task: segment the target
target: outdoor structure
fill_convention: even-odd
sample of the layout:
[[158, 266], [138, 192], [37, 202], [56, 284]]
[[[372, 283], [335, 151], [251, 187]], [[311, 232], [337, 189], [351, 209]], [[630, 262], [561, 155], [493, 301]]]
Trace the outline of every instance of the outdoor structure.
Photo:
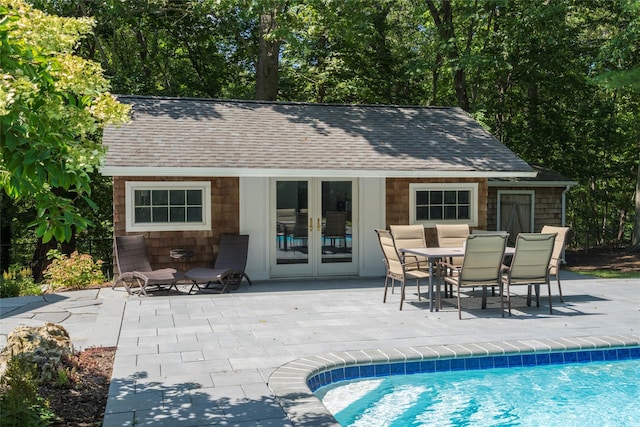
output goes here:
[[[555, 185], [545, 190], [536, 183], [522, 188], [523, 182], [535, 179], [538, 171], [527, 164], [459, 108], [370, 105], [344, 105], [125, 96], [119, 96], [119, 101], [132, 105], [132, 121], [126, 125], [104, 129], [103, 142], [108, 151], [101, 173], [113, 177], [115, 235], [145, 234], [153, 268], [173, 267], [180, 269], [211, 266], [222, 233], [239, 233], [251, 235], [246, 271], [254, 281], [280, 277], [315, 277], [331, 275], [383, 276], [384, 268], [374, 229], [396, 224], [423, 224], [428, 244], [435, 244], [435, 223], [466, 223], [473, 229], [495, 229], [501, 216], [496, 207], [511, 188], [535, 193], [535, 215], [529, 231], [539, 231], [544, 224], [563, 224], [563, 187]], [[557, 198], [542, 218], [538, 218], [538, 193]], [[194, 255], [178, 262], [170, 257], [171, 250], [185, 249]]]

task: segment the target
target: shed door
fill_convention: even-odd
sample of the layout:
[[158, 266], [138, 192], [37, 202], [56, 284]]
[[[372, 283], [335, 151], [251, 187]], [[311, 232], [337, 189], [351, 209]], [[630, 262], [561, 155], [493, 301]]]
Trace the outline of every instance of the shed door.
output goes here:
[[514, 246], [518, 234], [521, 232], [534, 232], [534, 201], [535, 193], [532, 191], [498, 191], [498, 230], [504, 230], [509, 232], [509, 244]]

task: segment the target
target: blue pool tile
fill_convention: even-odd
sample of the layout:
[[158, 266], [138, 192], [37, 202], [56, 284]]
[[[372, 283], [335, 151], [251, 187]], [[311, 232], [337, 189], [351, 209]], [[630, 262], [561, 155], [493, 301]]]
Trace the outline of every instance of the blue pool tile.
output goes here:
[[534, 354], [524, 354], [526, 355], [522, 355], [522, 366], [535, 366], [536, 364], [536, 355]]
[[455, 371], [470, 369], [473, 369], [468, 367], [467, 368], [466, 362], [472, 359], [461, 359], [455, 358], [457, 359], [451, 359], [450, 362], [450, 370]]
[[[468, 370], [476, 370], [480, 368], [480, 363], [478, 358], [466, 358], [468, 359], [464, 359], [465, 363], [465, 368]], [[453, 368], [453, 362], [452, 364], [452, 370]]]
[[420, 362], [420, 371], [425, 373], [430, 372], [435, 372], [436, 370], [436, 361], [432, 360], [428, 360], [430, 361], [424, 361]]
[[560, 364], [565, 363], [564, 353], [558, 352], [553, 352], [549, 354], [550, 358], [550, 363], [553, 364]]
[[507, 356], [494, 356], [493, 359], [494, 367], [499, 368], [508, 367], [509, 365], [509, 360]]
[[594, 350], [592, 351], [591, 352], [591, 360], [594, 361], [603, 361], [605, 360], [604, 355], [604, 351], [600, 350]]
[[345, 379], [355, 379], [360, 378], [360, 368], [357, 366], [348, 366], [350, 367], [345, 367], [344, 370]]
[[375, 374], [373, 374], [377, 377], [388, 376], [390, 375], [390, 365], [386, 364], [382, 364], [378, 365], [374, 365], [374, 370]]
[[617, 350], [613, 349], [606, 349], [608, 350], [603, 350], [604, 358], [604, 359], [609, 361], [612, 360], [618, 360], [618, 354]]
[[451, 369], [451, 362], [450, 358], [445, 360], [437, 360], [435, 364], [435, 371], [437, 372], [450, 371]]
[[640, 346], [636, 347], [633, 347], [629, 349], [631, 358], [640, 358]]
[[363, 377], [373, 377], [374, 375], [374, 366], [372, 365], [362, 365], [364, 366], [360, 366], [360, 376]]
[[401, 375], [405, 374], [405, 363], [403, 362], [399, 362], [397, 363], [393, 363], [389, 365], [389, 371], [390, 375]]
[[629, 349], [627, 348], [622, 348], [616, 350], [618, 360], [627, 360], [631, 358], [631, 353]]
[[479, 365], [479, 369], [490, 369], [495, 367], [495, 357], [480, 357], [482, 358], [478, 358]]
[[589, 351], [580, 351], [582, 352], [577, 352], [577, 361], [580, 362], [587, 362], [591, 361], [591, 352]]
[[512, 356], [508, 356], [508, 366], [511, 367], [521, 367], [523, 364], [521, 355], [510, 355]]
[[341, 381], [345, 379], [345, 373], [343, 368], [339, 368], [331, 371], [331, 378], [333, 382]]
[[578, 361], [578, 352], [567, 352], [565, 353], [564, 354], [564, 362], [567, 363], [574, 363]]
[[[413, 361], [415, 362], [407, 362], [405, 365], [405, 370], [407, 374], [412, 374], [421, 372], [425, 372], [421, 369], [421, 363], [417, 361]], [[429, 371], [432, 372], [433, 370]]]
[[536, 365], [548, 365], [551, 363], [551, 359], [549, 354], [545, 353], [540, 353], [542, 354], [536, 354], [535, 356], [536, 361]]

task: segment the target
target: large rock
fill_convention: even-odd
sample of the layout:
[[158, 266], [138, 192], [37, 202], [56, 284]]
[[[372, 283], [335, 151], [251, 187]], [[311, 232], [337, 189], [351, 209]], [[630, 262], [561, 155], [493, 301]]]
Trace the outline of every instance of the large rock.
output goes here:
[[5, 371], [7, 362], [13, 357], [20, 357], [32, 363], [37, 363], [40, 373], [42, 379], [50, 379], [54, 378], [62, 360], [66, 356], [72, 354], [73, 348], [68, 332], [62, 326], [52, 323], [48, 323], [40, 327], [26, 326], [17, 327], [11, 331], [7, 337], [7, 343], [0, 353], [0, 375]]

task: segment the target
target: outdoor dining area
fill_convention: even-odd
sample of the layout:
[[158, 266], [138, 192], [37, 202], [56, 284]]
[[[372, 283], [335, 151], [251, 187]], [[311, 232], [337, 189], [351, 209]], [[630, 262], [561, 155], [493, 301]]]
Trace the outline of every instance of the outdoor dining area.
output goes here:
[[499, 297], [502, 317], [505, 313], [505, 300], [510, 317], [512, 297], [516, 292], [511, 288], [526, 286], [526, 302], [529, 307], [535, 292], [536, 306], [540, 307], [540, 286], [547, 286], [549, 314], [553, 314], [552, 303], [551, 276], [555, 276], [561, 303], [562, 293], [559, 272], [569, 227], [544, 226], [539, 233], [519, 233], [516, 237], [514, 246], [507, 245], [509, 233], [505, 231], [470, 230], [467, 224], [436, 224], [437, 246], [427, 246], [423, 225], [391, 225], [388, 229], [375, 229], [386, 267], [383, 302], [387, 301], [389, 288], [394, 294], [396, 281], [399, 285], [399, 307], [401, 311], [407, 294], [406, 285], [415, 283], [418, 299], [422, 301], [420, 285], [427, 285], [429, 311], [441, 310], [443, 298], [456, 298], [458, 318], [462, 319], [463, 302], [467, 300], [465, 292], [482, 289], [481, 308], [486, 310], [488, 288]]

